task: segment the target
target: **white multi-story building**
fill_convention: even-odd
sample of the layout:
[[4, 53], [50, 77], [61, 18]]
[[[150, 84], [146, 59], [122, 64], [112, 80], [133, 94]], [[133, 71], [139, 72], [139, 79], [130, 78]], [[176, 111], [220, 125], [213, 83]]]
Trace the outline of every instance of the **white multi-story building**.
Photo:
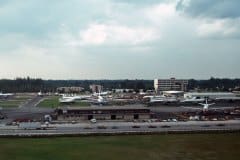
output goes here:
[[63, 93], [79, 93], [83, 91], [85, 89], [83, 87], [79, 87], [74, 86], [70, 87], [58, 87], [57, 90], [58, 92]]
[[180, 79], [170, 78], [172, 79], [154, 79], [154, 87], [156, 92], [167, 91], [173, 90], [176, 91], [187, 91], [188, 80]]
[[99, 93], [103, 91], [103, 87], [104, 86], [100, 85], [93, 84], [89, 86], [93, 93]]

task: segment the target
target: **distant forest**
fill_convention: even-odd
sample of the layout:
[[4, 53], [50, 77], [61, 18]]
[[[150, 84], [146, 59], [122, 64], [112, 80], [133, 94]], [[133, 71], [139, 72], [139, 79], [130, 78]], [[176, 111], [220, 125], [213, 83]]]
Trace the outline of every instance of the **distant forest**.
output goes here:
[[137, 90], [141, 89], [148, 90], [153, 89], [153, 80], [53, 80], [33, 79], [28, 77], [26, 78], [17, 78], [13, 80], [4, 79], [0, 80], [0, 92], [5, 92], [3, 93], [10, 92], [39, 92], [40, 90], [43, 92], [56, 92], [57, 87], [67, 87], [76, 86], [83, 87], [86, 91], [90, 91], [90, 90], [89, 86], [92, 84], [96, 84], [104, 86], [104, 90], [110, 90], [116, 88], [122, 89], [125, 88]]
[[[39, 92], [40, 90], [43, 92], [56, 92], [56, 88], [59, 87], [77, 86], [85, 88], [85, 92], [89, 90], [89, 85], [94, 84], [98, 84], [103, 85], [105, 90], [110, 90], [115, 88], [124, 89], [124, 88], [133, 89], [137, 91], [140, 89], [146, 90], [150, 90], [154, 89], [153, 84], [153, 80], [127, 80], [129, 79], [123, 80], [51, 80], [35, 79], [28, 77], [26, 78], [17, 78], [13, 80], [5, 79], [0, 79], [0, 92], [5, 92], [3, 93], [10, 92]], [[188, 89], [191, 90], [195, 89], [213, 91], [224, 91], [239, 90], [240, 84], [240, 79], [227, 79], [211, 78], [208, 80], [198, 80], [190, 79], [189, 82]]]

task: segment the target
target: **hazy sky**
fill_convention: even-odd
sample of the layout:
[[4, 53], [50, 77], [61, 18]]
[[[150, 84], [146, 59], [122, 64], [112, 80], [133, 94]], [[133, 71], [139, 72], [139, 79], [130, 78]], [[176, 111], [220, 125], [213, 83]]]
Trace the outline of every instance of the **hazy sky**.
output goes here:
[[0, 0], [0, 78], [31, 77], [40, 77], [46, 79], [139, 79], [169, 78], [171, 77], [204, 79], [213, 77], [227, 77], [231, 78], [240, 77], [240, 0], [234, 0], [37, 0]]

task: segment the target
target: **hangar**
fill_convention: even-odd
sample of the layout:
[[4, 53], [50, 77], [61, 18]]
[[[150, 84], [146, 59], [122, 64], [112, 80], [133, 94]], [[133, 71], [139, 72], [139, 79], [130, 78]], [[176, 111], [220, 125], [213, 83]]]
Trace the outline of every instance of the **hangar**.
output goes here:
[[138, 107], [132, 106], [131, 107], [127, 106], [103, 106], [99, 107], [62, 107], [55, 110], [57, 120], [68, 121], [90, 120], [92, 119], [103, 120], [127, 120], [142, 119], [140, 120], [146, 119], [150, 119], [151, 114], [150, 113], [150, 109], [142, 107]]

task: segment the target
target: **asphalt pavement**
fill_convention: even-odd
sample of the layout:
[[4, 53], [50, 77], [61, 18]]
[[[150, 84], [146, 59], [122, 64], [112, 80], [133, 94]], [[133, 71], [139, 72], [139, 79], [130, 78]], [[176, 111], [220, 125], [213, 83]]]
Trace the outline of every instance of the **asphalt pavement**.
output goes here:
[[34, 97], [22, 105], [18, 107], [22, 108], [30, 108], [35, 107], [45, 98], [41, 96], [36, 96]]
[[107, 122], [93, 123], [95, 124], [89, 123], [67, 124], [50, 124], [48, 128], [44, 130], [38, 130], [32, 129], [30, 130], [26, 129], [22, 129], [17, 126], [3, 126], [5, 125], [0, 126], [0, 136], [34, 136], [61, 135], [73, 135], [78, 134], [76, 135], [107, 134], [126, 134], [137, 133], [135, 134], [142, 133], [154, 133], [177, 132], [192, 132], [223, 131], [227, 131], [240, 130], [240, 120], [231, 120], [229, 121], [200, 121], [178, 122], [150, 122], [152, 123], [147, 122], [143, 123], [125, 122]]

